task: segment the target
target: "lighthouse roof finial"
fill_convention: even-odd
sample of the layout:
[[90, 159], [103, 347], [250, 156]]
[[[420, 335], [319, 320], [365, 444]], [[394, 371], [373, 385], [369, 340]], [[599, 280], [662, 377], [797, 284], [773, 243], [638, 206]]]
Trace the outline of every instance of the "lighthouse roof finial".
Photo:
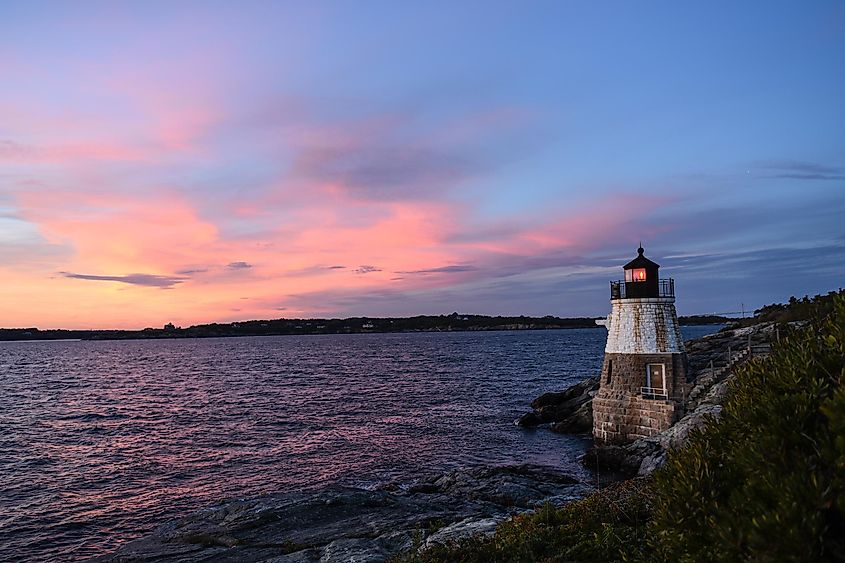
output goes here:
[[640, 246], [637, 250], [638, 256], [624, 266], [623, 265], [623, 269], [627, 270], [637, 268], [659, 268], [659, 265], [653, 262], [644, 256], [644, 250], [640, 242]]

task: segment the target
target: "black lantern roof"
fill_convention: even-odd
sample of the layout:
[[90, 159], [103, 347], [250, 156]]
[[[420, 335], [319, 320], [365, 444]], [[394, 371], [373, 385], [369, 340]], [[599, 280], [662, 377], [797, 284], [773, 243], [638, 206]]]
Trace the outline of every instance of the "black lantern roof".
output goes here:
[[644, 256], [644, 250], [641, 245], [638, 249], [638, 256], [624, 266], [625, 279], [611, 282], [611, 299], [655, 298], [674, 297], [674, 283], [672, 279], [659, 279], [658, 273], [659, 265]]
[[624, 270], [643, 268], [651, 270], [655, 270], [659, 268], [659, 265], [644, 256], [644, 250], [641, 245], [637, 250], [638, 256], [624, 266], [623, 267]]

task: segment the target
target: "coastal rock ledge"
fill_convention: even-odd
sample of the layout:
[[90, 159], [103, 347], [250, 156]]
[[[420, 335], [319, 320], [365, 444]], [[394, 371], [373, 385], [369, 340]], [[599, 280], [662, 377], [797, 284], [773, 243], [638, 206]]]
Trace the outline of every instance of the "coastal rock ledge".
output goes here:
[[252, 562], [260, 561], [309, 563], [316, 562], [381, 562], [398, 553], [477, 534], [491, 534], [500, 521], [548, 502], [559, 505], [584, 496], [591, 489], [568, 474], [541, 466], [516, 465], [461, 469], [427, 478], [408, 486], [390, 483], [373, 490], [336, 487], [317, 492], [290, 492], [227, 502], [162, 525], [149, 536], [129, 542], [112, 554], [96, 558], [91, 561], [116, 563], [147, 561], [187, 562], [201, 560]]
[[576, 434], [581, 433], [591, 433], [593, 421], [592, 406], [592, 400], [599, 388], [599, 377], [592, 377], [584, 380], [562, 391], [545, 393], [531, 402], [532, 411], [525, 414], [516, 420], [516, 425], [524, 427], [532, 427], [544, 424], [551, 423], [550, 429], [555, 432]]

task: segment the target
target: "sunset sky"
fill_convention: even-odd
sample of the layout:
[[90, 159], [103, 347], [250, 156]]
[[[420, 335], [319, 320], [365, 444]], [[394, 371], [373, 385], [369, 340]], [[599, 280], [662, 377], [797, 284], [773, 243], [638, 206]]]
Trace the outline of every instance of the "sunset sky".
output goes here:
[[599, 316], [609, 311], [608, 280], [621, 278], [621, 266], [635, 255], [640, 239], [665, 276], [675, 277], [680, 314], [734, 311], [845, 286], [845, 2], [438, 2], [154, 2], [1, 2], [0, 21], [0, 327], [124, 328], [301, 316], [393, 316], [451, 313]]

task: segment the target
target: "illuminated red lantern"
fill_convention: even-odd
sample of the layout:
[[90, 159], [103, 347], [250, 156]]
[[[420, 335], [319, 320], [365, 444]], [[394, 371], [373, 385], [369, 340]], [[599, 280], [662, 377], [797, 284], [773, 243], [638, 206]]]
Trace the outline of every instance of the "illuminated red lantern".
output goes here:
[[672, 280], [660, 280], [658, 274], [659, 265], [646, 258], [644, 254], [644, 249], [640, 247], [636, 258], [624, 266], [624, 282], [611, 282], [611, 299], [630, 298], [647, 298], [673, 296]]

